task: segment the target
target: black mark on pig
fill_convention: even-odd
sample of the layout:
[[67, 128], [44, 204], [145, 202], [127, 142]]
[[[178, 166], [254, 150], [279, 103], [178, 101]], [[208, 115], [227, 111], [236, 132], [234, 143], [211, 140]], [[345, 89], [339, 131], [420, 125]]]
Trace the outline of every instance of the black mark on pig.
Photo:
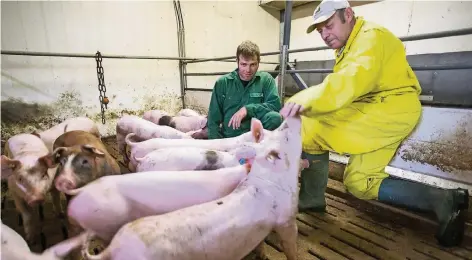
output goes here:
[[171, 127], [175, 129], [176, 127], [175, 122], [174, 122], [172, 117], [167, 115], [165, 115], [161, 117], [158, 121], [158, 125], [162, 125]]
[[198, 165], [195, 170], [214, 170], [219, 169], [224, 167], [224, 165], [219, 162], [219, 157], [217, 152], [212, 150], [209, 150], [205, 152], [205, 160], [201, 163], [203, 164]]
[[222, 201], [218, 201], [217, 204], [218, 205], [220, 205], [224, 203]]
[[94, 176], [93, 175], [93, 168], [92, 163], [93, 165], [93, 159], [87, 156], [81, 154], [77, 154], [72, 160], [72, 170], [77, 180], [77, 187], [75, 188], [79, 188], [92, 181]]
[[211, 150], [208, 150], [205, 154], [205, 158], [209, 165], [210, 164], [216, 164], [218, 160], [218, 155], [215, 151]]

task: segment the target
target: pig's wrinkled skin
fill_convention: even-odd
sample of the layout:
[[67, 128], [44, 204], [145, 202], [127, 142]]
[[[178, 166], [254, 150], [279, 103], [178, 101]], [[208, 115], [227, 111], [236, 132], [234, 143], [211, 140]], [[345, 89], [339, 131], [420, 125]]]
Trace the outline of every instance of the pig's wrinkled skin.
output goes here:
[[30, 134], [19, 134], [8, 139], [5, 145], [5, 155], [1, 155], [1, 178], [8, 181], [8, 186], [17, 210], [21, 213], [25, 232], [27, 240], [33, 244], [36, 242], [40, 231], [38, 219], [33, 216], [33, 208], [44, 201], [50, 190], [52, 196], [54, 209], [59, 216], [61, 212], [60, 199], [59, 194], [52, 186], [56, 171], [53, 160], [44, 142], [37, 136]]
[[196, 131], [204, 128], [207, 124], [207, 118], [204, 116], [174, 116], [164, 115], [159, 119], [158, 124], [159, 125], [163, 126], [167, 126], [175, 129], [184, 133], [187, 133], [192, 131]]
[[38, 136], [43, 140], [51, 154], [53, 151], [53, 145], [56, 139], [62, 134], [68, 131], [79, 130], [85, 131], [90, 133], [100, 138], [101, 136], [98, 127], [94, 121], [86, 117], [78, 117], [74, 118], [69, 118], [57, 125], [56, 125], [49, 129], [41, 132], [35, 131], [31, 134]]
[[125, 165], [129, 163], [129, 159], [126, 152], [126, 148], [125, 137], [130, 133], [134, 133], [136, 137], [139, 141], [143, 141], [154, 138], [177, 139], [192, 139], [192, 137], [182, 132], [167, 126], [160, 126], [153, 123], [142, 118], [132, 115], [125, 115], [117, 122], [116, 129], [116, 138], [118, 146], [118, 151], [123, 157]]
[[252, 158], [256, 156], [254, 148], [248, 147], [242, 147], [236, 148], [228, 152], [225, 152], [195, 147], [176, 147], [174, 148], [166, 148], [153, 151], [140, 158], [132, 158], [131, 162], [135, 162], [138, 164], [133, 166], [133, 171], [141, 172], [150, 171], [172, 171], [195, 170], [214, 170], [227, 167], [231, 167], [239, 165], [239, 159], [244, 158]]
[[[161, 138], [154, 138], [139, 142], [140, 139], [133, 133], [128, 134], [125, 139], [125, 143], [130, 147], [131, 153], [131, 161], [133, 157], [143, 157], [147, 154], [155, 150], [163, 148], [180, 147], [194, 147], [212, 150], [223, 151], [228, 151], [241, 146], [245, 143], [257, 143], [261, 141], [272, 132], [262, 128], [262, 123], [257, 119], [253, 118], [251, 121], [251, 131], [236, 137], [229, 138], [208, 140], [190, 139], [181, 140]], [[136, 162], [129, 161], [125, 162], [129, 165], [136, 165]]]
[[249, 164], [216, 170], [200, 171], [182, 171], [178, 172], [162, 171], [152, 171], [116, 176], [107, 176], [99, 179], [82, 188], [78, 195], [71, 200], [68, 209], [68, 216], [86, 230], [98, 236], [106, 241], [110, 241], [119, 228], [123, 225], [131, 221], [145, 216], [162, 214], [185, 207], [206, 202], [220, 198], [230, 193], [247, 175], [250, 169]]
[[159, 120], [162, 116], [169, 115], [166, 111], [160, 110], [152, 110], [144, 112], [143, 116], [143, 120], [144, 119], [151, 122], [155, 124], [158, 124]]
[[120, 228], [107, 247], [100, 255], [92, 256], [83, 251], [88, 259], [103, 259], [124, 260], [130, 259], [149, 260], [153, 259], [166, 260], [174, 259], [185, 260], [221, 259], [230, 260], [240, 260], [256, 248], [259, 256], [264, 256], [263, 242], [267, 235], [273, 230], [278, 234], [286, 259], [293, 260], [297, 259], [297, 231], [296, 218], [298, 199], [298, 174], [302, 147], [301, 136], [301, 121], [299, 117], [288, 117], [272, 134], [262, 141], [247, 178], [243, 180], [233, 192], [223, 198], [184, 208], [161, 215], [155, 215], [141, 218], [128, 223]]
[[15, 231], [6, 225], [2, 223], [1, 234], [2, 245], [1, 250], [1, 259], [6, 260], [61, 260], [69, 254], [71, 250], [78, 248], [85, 243], [87, 236], [86, 232], [80, 235], [60, 242], [53, 246], [45, 250], [43, 253], [39, 254], [31, 252], [29, 247], [25, 240]]
[[185, 108], [187, 109], [183, 109], [179, 111], [176, 115], [179, 116], [185, 116], [189, 117], [196, 116], [194, 117], [202, 116], [199, 113], [191, 109]]
[[75, 195], [73, 190], [79, 188], [100, 177], [107, 175], [114, 175], [121, 174], [121, 170], [117, 162], [108, 152], [105, 146], [99, 138], [88, 132], [78, 130], [67, 132], [58, 137], [54, 144], [54, 151], [52, 155], [55, 159], [54, 163], [59, 163], [58, 170], [55, 180], [55, 186], [57, 190], [69, 195]]

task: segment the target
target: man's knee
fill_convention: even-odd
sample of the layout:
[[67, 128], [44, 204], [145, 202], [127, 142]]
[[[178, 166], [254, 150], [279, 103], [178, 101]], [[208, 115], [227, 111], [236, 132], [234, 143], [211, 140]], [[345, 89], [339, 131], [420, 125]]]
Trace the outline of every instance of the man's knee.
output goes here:
[[383, 179], [387, 178], [389, 174], [378, 174], [380, 175], [375, 177], [371, 176], [366, 176], [362, 177], [357, 175], [357, 178], [344, 178], [344, 184], [347, 191], [359, 199], [368, 200], [377, 199], [381, 183], [382, 183]]
[[282, 117], [278, 112], [272, 111], [264, 115], [261, 119], [264, 129], [271, 130], [273, 130], [277, 128], [281, 125], [283, 121]]

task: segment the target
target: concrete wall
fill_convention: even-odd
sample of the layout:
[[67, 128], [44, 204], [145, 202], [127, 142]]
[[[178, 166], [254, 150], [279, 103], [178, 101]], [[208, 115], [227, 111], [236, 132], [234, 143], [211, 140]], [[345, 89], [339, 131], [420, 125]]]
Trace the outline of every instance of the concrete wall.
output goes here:
[[[101, 121], [96, 63], [92, 58], [35, 57], [2, 55], [1, 66], [2, 76], [1, 103], [2, 129], [2, 141], [17, 133], [46, 129], [68, 117], [88, 116], [98, 123], [104, 136], [115, 134], [115, 120], [123, 114], [140, 114], [149, 109], [164, 109], [172, 113], [181, 108], [178, 62], [165, 60], [142, 60], [104, 59], [102, 63], [109, 102], [106, 112], [106, 124], [102, 125]], [[95, 54], [97, 50], [104, 54], [171, 56], [178, 57], [176, 18], [172, 1], [156, 1], [140, 2], [136, 1], [88, 2], [45, 2], [1, 1], [1, 50], [82, 53]], [[265, 11], [254, 2], [197, 1], [182, 1], [181, 5], [184, 18], [187, 56], [197, 57], [232, 56], [238, 44], [243, 40], [250, 39], [256, 42], [262, 50], [278, 50], [279, 23], [276, 16]], [[189, 72], [214, 71], [231, 71], [236, 64], [221, 62], [189, 65]], [[211, 87], [216, 77], [188, 78], [189, 87]], [[228, 32], [234, 33], [231, 37]]]

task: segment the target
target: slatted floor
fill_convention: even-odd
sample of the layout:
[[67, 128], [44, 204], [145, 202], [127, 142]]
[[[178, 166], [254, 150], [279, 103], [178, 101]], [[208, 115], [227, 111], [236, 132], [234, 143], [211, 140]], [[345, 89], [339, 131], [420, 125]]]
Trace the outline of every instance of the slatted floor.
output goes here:
[[[329, 182], [326, 197], [328, 206], [327, 213], [302, 213], [297, 216], [299, 233], [298, 240], [298, 256], [300, 260], [325, 259], [420, 259], [472, 259], [472, 239], [468, 237], [462, 246], [449, 249], [439, 247], [434, 238], [435, 224], [425, 216], [411, 213], [376, 202], [363, 201], [356, 199], [344, 191], [341, 183], [336, 180], [343, 166], [332, 164]], [[45, 248], [55, 244], [67, 237], [67, 230], [65, 226], [65, 221], [54, 214], [51, 203], [46, 203], [36, 211], [36, 215], [41, 219], [42, 225], [41, 242], [31, 247], [32, 251], [39, 252]], [[17, 213], [10, 198], [7, 196], [2, 198], [2, 209], [1, 216], [3, 223], [11, 227], [23, 235], [21, 219]], [[266, 240], [266, 250], [270, 260], [285, 259], [277, 238], [273, 232]], [[121, 157], [118, 154], [114, 137], [102, 140], [107, 144], [110, 153], [121, 161]], [[468, 223], [468, 233], [471, 238], [472, 224]], [[245, 260], [253, 259], [254, 255], [248, 255]], [[122, 163], [123, 170], [128, 171]], [[1, 185], [3, 191], [5, 186]]]

